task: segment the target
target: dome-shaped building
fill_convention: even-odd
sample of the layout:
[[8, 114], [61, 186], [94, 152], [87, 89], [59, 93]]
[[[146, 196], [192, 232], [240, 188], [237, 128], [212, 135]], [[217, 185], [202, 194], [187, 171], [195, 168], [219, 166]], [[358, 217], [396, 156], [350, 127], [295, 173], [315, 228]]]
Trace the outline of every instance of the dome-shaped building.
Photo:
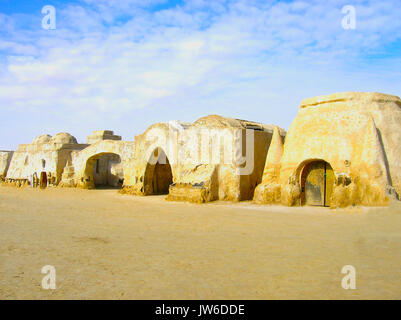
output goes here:
[[70, 134], [65, 132], [61, 132], [53, 136], [50, 141], [51, 143], [64, 144], [77, 144], [77, 139], [73, 136]]
[[63, 169], [70, 158], [72, 152], [84, 149], [88, 145], [81, 145], [77, 143], [77, 139], [68, 133], [62, 132], [53, 136], [46, 134], [39, 135], [29, 144], [23, 144], [19, 145], [17, 150], [14, 152], [8, 168], [6, 178], [10, 181], [18, 181], [18, 183], [23, 184], [30, 182], [30, 184], [38, 185], [39, 181], [41, 186], [52, 185], [56, 185], [60, 182]]
[[267, 161], [264, 172], [265, 179], [257, 189], [255, 200], [266, 203], [280, 202], [286, 205], [316, 205], [333, 207], [355, 205], [386, 205], [391, 197], [401, 195], [401, 173], [400, 166], [401, 150], [399, 146], [401, 139], [401, 99], [395, 96], [378, 93], [360, 92], [345, 92], [307, 99], [301, 102], [298, 114], [290, 126], [283, 147], [281, 139], [274, 139], [277, 157], [270, 156], [275, 161]]
[[[201, 118], [191, 124], [178, 122], [160, 123], [152, 125], [142, 134], [135, 137], [134, 160], [131, 167], [127, 168], [124, 192], [141, 195], [162, 194], [168, 194], [168, 200], [180, 201], [205, 202], [216, 200], [231, 200], [236, 201], [252, 199], [256, 185], [261, 182], [265, 159], [273, 132], [272, 126], [254, 122], [215, 115], [211, 115]], [[282, 129], [278, 131], [284, 136], [286, 132]]]
[[47, 134], [42, 134], [35, 138], [32, 142], [32, 144], [42, 144], [49, 143], [52, 138], [52, 136]]

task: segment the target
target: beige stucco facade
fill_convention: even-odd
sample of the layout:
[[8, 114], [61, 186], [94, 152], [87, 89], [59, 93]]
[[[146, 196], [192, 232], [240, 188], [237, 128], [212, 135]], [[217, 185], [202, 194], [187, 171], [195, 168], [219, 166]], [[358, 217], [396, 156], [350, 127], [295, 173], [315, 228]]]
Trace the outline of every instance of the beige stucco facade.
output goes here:
[[44, 171], [49, 179], [49, 184], [56, 185], [60, 183], [63, 170], [67, 162], [72, 151], [77, 150], [81, 150], [87, 146], [78, 143], [74, 137], [67, 133], [60, 133], [52, 137], [48, 135], [42, 135], [34, 139], [32, 143], [19, 145], [18, 149], [14, 152], [5, 178], [6, 182], [21, 185], [31, 183], [33, 179], [39, 179], [41, 173]]
[[135, 137], [134, 141], [124, 141], [112, 131], [106, 130], [96, 131], [88, 137], [85, 144], [79, 144], [74, 137], [67, 133], [61, 133], [54, 136], [42, 135], [29, 144], [20, 145], [15, 152], [6, 151], [0, 152], [0, 174], [7, 183], [20, 186], [28, 184], [43, 185], [42, 176], [46, 177], [45, 186], [93, 188], [106, 186], [120, 188], [122, 193], [140, 195], [167, 194], [167, 200], [196, 202], [200, 203], [217, 200], [239, 201], [252, 199], [260, 204], [281, 204], [289, 206], [305, 205], [321, 205], [333, 207], [357, 205], [387, 205], [390, 199], [398, 199], [401, 192], [401, 101], [399, 97], [378, 93], [345, 92], [302, 100], [298, 113], [287, 133], [277, 126], [213, 115], [200, 118], [193, 123], [174, 121], [153, 124], [143, 133]]
[[13, 151], [0, 151], [0, 178], [3, 179], [6, 177], [11, 161], [12, 157], [14, 153]]
[[331, 207], [355, 205], [386, 205], [390, 198], [397, 198], [401, 193], [401, 101], [399, 97], [377, 93], [360, 93], [350, 92], [317, 97], [302, 101], [298, 114], [289, 128], [284, 144], [276, 139], [275, 146], [269, 150], [282, 150], [282, 156], [280, 151], [275, 151], [277, 156], [265, 168], [263, 183], [259, 186], [255, 196], [256, 201], [262, 203], [281, 203], [285, 205], [303, 205], [305, 187], [302, 183], [302, 172], [309, 163], [321, 161], [327, 163], [334, 172], [333, 188], [330, 192], [331, 196], [327, 201]]
[[105, 130], [103, 131], [95, 131], [93, 135], [89, 136], [86, 144], [79, 144], [73, 136], [67, 133], [61, 133], [54, 136], [42, 135], [36, 138], [29, 144], [21, 144], [12, 155], [7, 172], [4, 179], [5, 183], [19, 186], [30, 185], [39, 186], [43, 175], [46, 180], [46, 186], [94, 188], [96, 184], [103, 186], [117, 186], [122, 185], [124, 177], [123, 169], [125, 161], [129, 160], [132, 150], [133, 142], [122, 142], [120, 137], [114, 135], [112, 131]]
[[88, 146], [82, 150], [76, 150], [70, 153], [70, 162], [66, 165], [60, 186], [67, 187], [77, 187], [91, 189], [97, 186], [106, 186], [115, 187], [122, 186], [124, 178], [124, 169], [129, 166], [129, 162], [132, 158], [133, 148], [133, 142], [116, 140], [117, 139], [107, 140], [99, 140]]
[[[198, 119], [193, 123], [160, 123], [153, 125], [142, 134], [135, 137], [134, 157], [131, 162], [126, 174], [123, 192], [140, 195], [150, 195], [167, 188], [163, 185], [169, 181], [167, 200], [177, 201], [206, 202], [220, 199], [236, 201], [252, 199], [255, 187], [261, 180], [265, 159], [273, 132], [273, 126], [247, 121], [212, 115]], [[285, 131], [281, 129], [281, 134], [285, 135]], [[163, 158], [163, 163], [157, 163]], [[171, 177], [167, 171], [171, 170]]]

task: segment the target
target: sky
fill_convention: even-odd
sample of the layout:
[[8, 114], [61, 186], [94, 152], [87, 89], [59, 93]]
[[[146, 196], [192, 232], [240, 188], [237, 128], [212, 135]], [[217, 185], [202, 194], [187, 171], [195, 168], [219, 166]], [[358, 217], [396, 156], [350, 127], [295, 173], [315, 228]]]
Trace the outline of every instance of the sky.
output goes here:
[[[72, 1], [30, 0], [0, 0], [0, 106], [2, 113], [0, 132], [0, 150], [15, 150], [20, 143], [29, 143], [37, 136], [45, 133], [53, 135], [59, 132], [69, 132], [83, 144], [94, 130], [108, 129], [130, 141], [153, 123], [174, 120], [192, 122], [203, 116], [214, 114], [272, 124], [287, 129], [296, 115], [302, 99], [314, 96], [346, 91], [376, 91], [401, 96], [401, 8], [399, 0], [332, 0], [284, 1], [262, 0], [173, 0], [76, 0]], [[56, 29], [42, 28], [42, 20], [49, 22], [41, 10], [46, 4], [55, 7]], [[355, 29], [343, 28], [343, 20], [348, 14], [341, 11], [347, 4], [355, 8]]]

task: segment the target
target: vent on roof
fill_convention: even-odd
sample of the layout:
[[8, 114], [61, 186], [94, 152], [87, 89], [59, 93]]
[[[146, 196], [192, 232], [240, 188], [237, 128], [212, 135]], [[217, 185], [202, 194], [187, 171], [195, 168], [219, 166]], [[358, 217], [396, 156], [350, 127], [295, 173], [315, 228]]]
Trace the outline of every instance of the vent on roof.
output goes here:
[[263, 131], [263, 128], [260, 126], [252, 124], [247, 124], [245, 125], [246, 129], [249, 129], [257, 131]]

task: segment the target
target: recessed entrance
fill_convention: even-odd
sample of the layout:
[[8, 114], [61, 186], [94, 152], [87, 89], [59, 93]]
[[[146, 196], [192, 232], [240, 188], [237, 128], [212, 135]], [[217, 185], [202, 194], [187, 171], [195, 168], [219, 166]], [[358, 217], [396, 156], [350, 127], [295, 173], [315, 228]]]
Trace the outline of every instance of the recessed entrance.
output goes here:
[[47, 173], [45, 172], [41, 172], [40, 177], [40, 185], [39, 185], [41, 189], [45, 189], [47, 186]]
[[307, 205], [318, 206], [330, 206], [330, 199], [333, 191], [334, 181], [334, 173], [332, 168], [328, 162], [322, 160], [314, 161], [306, 164], [302, 172], [301, 180], [302, 192], [302, 203]]
[[86, 168], [85, 172], [87, 179], [86, 183], [88, 188], [92, 189], [93, 188], [121, 188], [123, 183], [124, 174], [120, 156], [118, 154], [110, 153], [102, 153], [93, 156], [87, 160]]
[[148, 163], [146, 168], [144, 181], [145, 187], [145, 195], [160, 195], [169, 193], [169, 186], [173, 183], [173, 179], [172, 170], [168, 159], [165, 153], [161, 148], [157, 148], [153, 153], [152, 157], [157, 160], [155, 164]]

